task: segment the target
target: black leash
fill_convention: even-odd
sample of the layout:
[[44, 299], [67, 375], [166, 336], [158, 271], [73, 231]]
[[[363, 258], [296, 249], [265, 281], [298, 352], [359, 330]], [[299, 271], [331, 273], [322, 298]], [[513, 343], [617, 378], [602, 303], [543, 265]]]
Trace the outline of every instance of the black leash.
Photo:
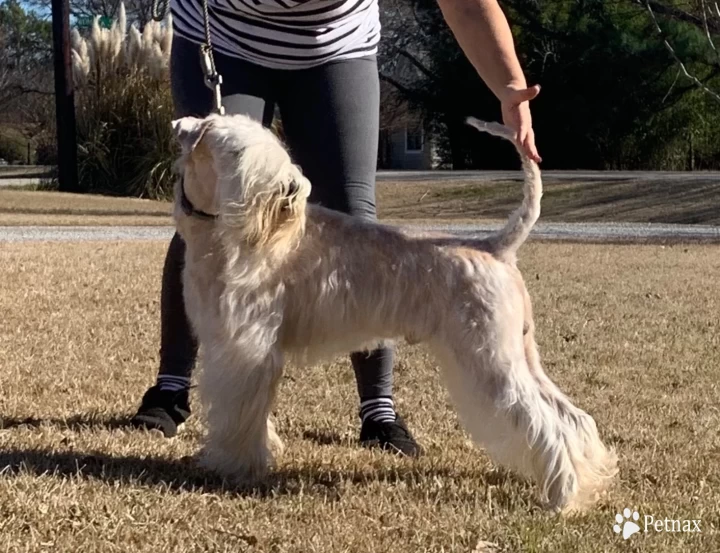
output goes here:
[[[218, 115], [224, 115], [225, 111], [222, 102], [221, 88], [222, 82], [222, 77], [217, 71], [212, 50], [211, 33], [210, 29], [208, 0], [202, 0], [205, 39], [205, 43], [200, 46], [201, 65], [206, 86], [213, 92], [214, 110]], [[184, 186], [184, 180], [181, 179], [181, 209], [188, 216], [192, 216], [207, 220], [216, 220], [218, 216], [196, 209], [187, 197]], [[170, 0], [153, 0], [151, 11], [152, 19], [158, 22], [164, 20], [168, 13]]]

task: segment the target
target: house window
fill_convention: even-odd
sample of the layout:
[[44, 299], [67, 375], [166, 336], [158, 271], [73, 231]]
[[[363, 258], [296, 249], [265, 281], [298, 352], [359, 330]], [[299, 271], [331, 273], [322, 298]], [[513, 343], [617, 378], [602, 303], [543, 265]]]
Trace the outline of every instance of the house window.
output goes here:
[[417, 153], [423, 151], [424, 143], [424, 135], [422, 126], [420, 125], [410, 128], [406, 127], [405, 132], [406, 143], [405, 144], [405, 149], [406, 153]]

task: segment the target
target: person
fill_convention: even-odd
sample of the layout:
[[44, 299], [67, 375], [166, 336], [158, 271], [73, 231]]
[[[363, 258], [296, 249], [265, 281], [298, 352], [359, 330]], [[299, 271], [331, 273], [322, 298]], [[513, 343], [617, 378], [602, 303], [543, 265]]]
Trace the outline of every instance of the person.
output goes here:
[[[216, 68], [222, 76], [223, 104], [227, 113], [242, 113], [270, 126], [277, 106], [280, 113], [285, 140], [293, 157], [312, 184], [311, 202], [369, 220], [376, 220], [375, 179], [379, 134], [379, 79], [376, 56], [380, 35], [379, 0], [209, 0], [209, 21]], [[440, 9], [462, 50], [501, 103], [503, 121], [517, 132], [517, 140], [533, 159], [540, 161], [535, 145], [528, 102], [539, 93], [539, 87], [528, 87], [517, 57], [509, 25], [496, 0], [439, 0]], [[156, 383], [145, 392], [132, 425], [160, 430], [170, 438], [191, 413], [188, 394], [198, 346], [188, 322], [183, 303], [181, 274], [185, 247], [180, 235], [174, 234], [168, 249], [162, 275], [160, 365]], [[374, 351], [350, 353], [360, 400], [360, 443], [413, 456], [422, 451], [393, 404], [393, 347], [385, 347]], [[205, 41], [202, 5], [199, 0], [171, 0], [174, 32], [170, 63], [171, 89], [176, 116], [206, 116], [213, 108], [212, 92], [204, 85], [199, 47]]]

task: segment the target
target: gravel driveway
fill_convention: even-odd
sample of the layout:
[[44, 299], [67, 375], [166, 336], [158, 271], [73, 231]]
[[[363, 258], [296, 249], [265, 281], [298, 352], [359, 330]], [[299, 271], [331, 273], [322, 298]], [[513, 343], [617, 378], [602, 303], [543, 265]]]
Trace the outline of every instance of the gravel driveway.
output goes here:
[[[602, 242], [662, 242], [666, 241], [683, 242], [720, 242], [720, 227], [705, 225], [642, 224], [635, 223], [538, 223], [534, 229], [531, 236], [547, 240]], [[169, 240], [173, 232], [172, 227], [126, 226], [76, 226], [0, 226], [0, 242], [67, 241], [126, 241]], [[476, 224], [478, 225], [438, 225], [413, 227], [425, 230], [436, 230], [464, 236], [481, 236], [498, 229], [499, 225]]]

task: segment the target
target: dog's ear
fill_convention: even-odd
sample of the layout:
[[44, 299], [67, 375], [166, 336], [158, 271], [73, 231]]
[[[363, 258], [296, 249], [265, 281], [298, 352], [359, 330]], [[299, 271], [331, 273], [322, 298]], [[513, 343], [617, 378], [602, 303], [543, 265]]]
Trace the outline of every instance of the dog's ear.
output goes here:
[[202, 139], [211, 124], [211, 120], [207, 119], [202, 119], [194, 117], [184, 117], [172, 121], [172, 127], [176, 137], [181, 146], [183, 153], [191, 153]]

